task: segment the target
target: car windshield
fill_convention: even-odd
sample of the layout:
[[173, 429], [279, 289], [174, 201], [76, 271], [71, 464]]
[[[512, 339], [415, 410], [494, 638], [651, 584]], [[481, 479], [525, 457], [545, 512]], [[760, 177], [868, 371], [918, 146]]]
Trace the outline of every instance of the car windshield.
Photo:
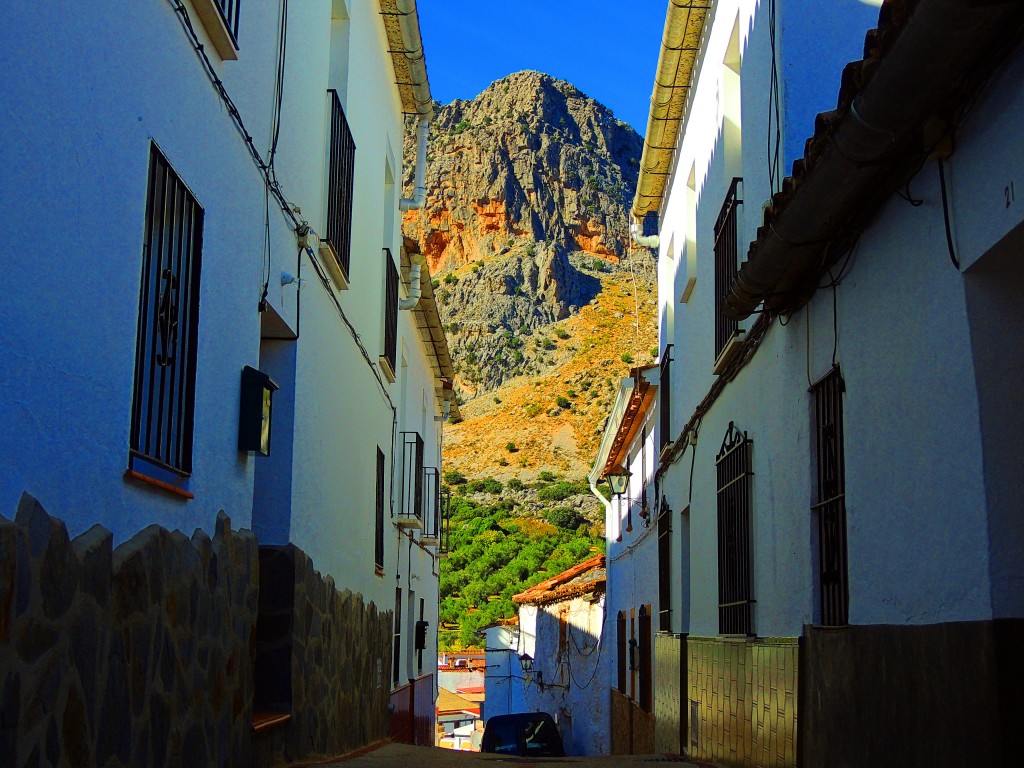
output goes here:
[[488, 721], [482, 742], [482, 750], [486, 752], [524, 756], [564, 756], [561, 738], [553, 719], [547, 714], [538, 712], [493, 717]]

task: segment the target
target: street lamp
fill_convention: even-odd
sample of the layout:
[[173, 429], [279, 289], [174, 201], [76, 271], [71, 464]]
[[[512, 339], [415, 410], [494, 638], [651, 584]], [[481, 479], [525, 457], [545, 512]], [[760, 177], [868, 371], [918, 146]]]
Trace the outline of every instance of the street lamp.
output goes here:
[[533, 669], [534, 659], [525, 652], [518, 657], [523, 671], [525, 675], [529, 676]]
[[626, 491], [631, 474], [623, 465], [619, 465], [612, 469], [605, 472], [605, 476], [609, 481], [613, 495], [620, 496]]

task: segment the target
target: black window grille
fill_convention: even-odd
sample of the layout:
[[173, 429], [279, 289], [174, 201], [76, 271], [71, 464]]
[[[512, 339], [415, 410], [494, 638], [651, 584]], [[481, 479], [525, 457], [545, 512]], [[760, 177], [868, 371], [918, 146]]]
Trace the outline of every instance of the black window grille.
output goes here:
[[663, 499], [663, 508], [657, 522], [658, 548], [659, 600], [659, 631], [666, 632], [671, 632], [671, 603], [672, 599], [671, 580], [671, 515]]
[[667, 345], [661, 356], [660, 377], [658, 399], [660, 414], [660, 426], [659, 451], [672, 441], [671, 426], [671, 369], [673, 345]]
[[738, 211], [743, 202], [739, 197], [742, 178], [736, 177], [732, 181], [715, 225], [714, 232], [715, 274], [715, 359], [717, 360], [730, 341], [738, 332], [738, 323], [724, 315], [725, 299], [738, 270]]
[[382, 358], [390, 368], [390, 372], [393, 377], [397, 373], [397, 352], [398, 291], [399, 281], [398, 271], [391, 253], [390, 249], [384, 248], [385, 295], [384, 312], [384, 326]]
[[339, 266], [347, 281], [350, 274], [350, 259], [355, 151], [356, 147], [339, 98], [336, 91], [329, 90], [331, 117], [327, 212], [325, 239], [332, 249]]
[[425, 601], [422, 597], [419, 601], [419, 619], [416, 625], [416, 636], [415, 640], [417, 664], [417, 674], [423, 675], [423, 659], [426, 642], [426, 631], [427, 623], [424, 618], [425, 614]]
[[441, 479], [439, 469], [427, 466], [424, 470], [424, 513], [422, 543], [438, 543], [440, 534], [441, 510]]
[[192, 460], [203, 222], [204, 211], [155, 145], [151, 143], [143, 252], [130, 443], [132, 454], [183, 476], [192, 474]]
[[437, 554], [442, 556], [447, 555], [450, 549], [450, 521], [449, 523], [451, 494], [450, 490], [442, 488], [439, 495], [440, 513]]
[[627, 644], [628, 640], [627, 633], [626, 617], [625, 612], [621, 611], [617, 615], [616, 623], [617, 633], [617, 689], [623, 694], [627, 694]]
[[376, 458], [376, 509], [375, 532], [375, 566], [381, 570], [384, 566], [384, 534], [385, 500], [386, 464], [385, 455], [378, 446]]
[[752, 441], [731, 422], [716, 459], [717, 483], [719, 593], [719, 630], [721, 634], [753, 634], [751, 552], [751, 503]]
[[225, 25], [230, 32], [237, 46], [241, 0], [214, 0], [223, 18]]
[[403, 487], [401, 515], [408, 520], [413, 519], [419, 521], [423, 521], [424, 479], [424, 440], [417, 432], [402, 432], [403, 444]]
[[817, 502], [812, 509], [818, 516], [818, 554], [820, 613], [821, 625], [840, 626], [848, 624], [848, 583], [843, 412], [842, 399], [846, 387], [837, 366], [814, 386], [817, 468]]
[[652, 643], [651, 610], [650, 606], [644, 605], [639, 609], [638, 620], [638, 648], [639, 654], [638, 667], [638, 705], [646, 712], [651, 712], [653, 708]]
[[401, 649], [402, 596], [402, 591], [401, 587], [396, 587], [395, 594], [392, 659], [392, 681], [393, 687], [397, 687], [400, 677]]

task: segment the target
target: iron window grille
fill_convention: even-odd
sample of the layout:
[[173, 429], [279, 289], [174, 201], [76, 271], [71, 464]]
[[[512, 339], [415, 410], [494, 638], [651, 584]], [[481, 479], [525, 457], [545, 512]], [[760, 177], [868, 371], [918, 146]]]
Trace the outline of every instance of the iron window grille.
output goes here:
[[438, 556], [444, 556], [448, 554], [450, 550], [450, 510], [451, 492], [447, 489], [442, 487], [439, 496], [440, 509], [439, 530], [439, 538], [437, 552]]
[[441, 515], [441, 481], [440, 472], [437, 468], [428, 467], [424, 469], [424, 501], [425, 505], [423, 522], [424, 526], [420, 541], [421, 545], [434, 546], [439, 545]]
[[237, 47], [241, 0], [214, 0], [227, 28], [230, 32]]
[[331, 88], [329, 95], [331, 116], [327, 211], [325, 240], [331, 248], [335, 259], [347, 282], [350, 272], [350, 261], [355, 152], [356, 148], [341, 102], [336, 91]]
[[668, 344], [662, 354], [661, 361], [658, 399], [660, 416], [660, 428], [659, 451], [663, 450], [672, 440], [671, 431], [671, 369], [673, 345]]
[[659, 632], [671, 632], [671, 584], [671, 536], [672, 532], [671, 521], [671, 516], [667, 503], [663, 497], [662, 506], [657, 522], [658, 549], [659, 601]]
[[384, 530], [385, 508], [386, 468], [385, 455], [378, 446], [376, 458], [376, 508], [375, 531], [375, 567], [382, 570], [384, 566]]
[[399, 523], [412, 527], [422, 527], [423, 515], [424, 485], [424, 440], [417, 432], [402, 432], [403, 451], [402, 502]]
[[627, 633], [626, 616], [624, 612], [620, 611], [617, 615], [616, 621], [617, 637], [617, 688], [623, 695], [627, 694]]
[[751, 504], [752, 442], [745, 432], [740, 432], [731, 421], [716, 459], [717, 481], [719, 610], [719, 633], [753, 635], [751, 551]]
[[849, 604], [845, 494], [845, 472], [843, 410], [842, 399], [846, 387], [839, 368], [835, 368], [812, 387], [815, 406], [817, 493], [818, 502], [811, 509], [818, 517], [818, 557], [820, 612], [821, 624], [827, 626], [842, 626], [848, 623]]
[[738, 271], [738, 210], [744, 201], [738, 197], [743, 178], [735, 177], [731, 183], [714, 227], [715, 276], [715, 360], [719, 358], [739, 329], [738, 322], [725, 315], [725, 300]]
[[151, 143], [149, 163], [145, 234], [143, 250], [130, 441], [131, 454], [184, 477], [192, 474], [195, 389], [204, 211], [156, 146]]
[[401, 647], [402, 595], [402, 587], [396, 587], [395, 594], [394, 622], [393, 627], [392, 668], [392, 683], [393, 687], [397, 687], [400, 679]]
[[639, 610], [637, 623], [639, 660], [638, 667], [638, 704], [644, 712], [653, 712], [652, 643], [651, 612], [650, 606], [644, 604]]
[[386, 364], [389, 377], [394, 380], [397, 369], [397, 333], [399, 290], [399, 274], [390, 249], [383, 247], [385, 280], [383, 349], [381, 355], [381, 361]]

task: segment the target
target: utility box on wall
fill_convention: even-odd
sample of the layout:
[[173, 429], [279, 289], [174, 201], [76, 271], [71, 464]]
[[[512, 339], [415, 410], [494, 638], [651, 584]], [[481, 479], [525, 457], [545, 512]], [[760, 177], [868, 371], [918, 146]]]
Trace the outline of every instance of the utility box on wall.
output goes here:
[[253, 452], [261, 456], [270, 456], [270, 451], [273, 392], [280, 388], [268, 375], [249, 366], [245, 366], [242, 370], [239, 416], [238, 451]]

